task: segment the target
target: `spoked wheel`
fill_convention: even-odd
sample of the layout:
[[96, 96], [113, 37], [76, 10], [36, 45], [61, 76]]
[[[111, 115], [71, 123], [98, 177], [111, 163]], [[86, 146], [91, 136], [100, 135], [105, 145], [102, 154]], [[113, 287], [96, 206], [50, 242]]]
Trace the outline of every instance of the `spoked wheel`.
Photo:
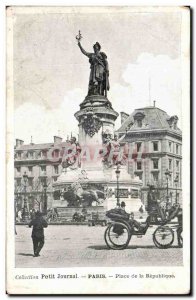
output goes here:
[[171, 246], [174, 240], [174, 233], [172, 229], [166, 226], [159, 226], [155, 231], [153, 235], [153, 241], [156, 247], [164, 249], [165, 248], [167, 248]]
[[125, 224], [120, 222], [117, 222], [110, 224], [107, 228], [104, 235], [105, 241], [108, 247], [115, 250], [121, 250], [126, 248], [131, 238], [131, 233], [129, 227]]

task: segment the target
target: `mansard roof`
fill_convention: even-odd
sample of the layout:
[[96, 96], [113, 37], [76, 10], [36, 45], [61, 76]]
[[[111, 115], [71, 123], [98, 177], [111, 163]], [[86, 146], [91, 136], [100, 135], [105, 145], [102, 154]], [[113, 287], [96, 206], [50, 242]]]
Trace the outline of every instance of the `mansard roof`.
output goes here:
[[62, 142], [60, 143], [50, 143], [34, 144], [25, 144], [21, 145], [16, 148], [15, 149], [15, 150], [20, 151], [25, 151], [29, 150], [27, 151], [40, 150], [45, 150], [49, 149], [53, 147], [64, 147], [69, 144], [66, 142]]
[[[166, 112], [158, 108], [153, 106], [148, 106], [150, 107], [147, 107], [136, 109], [126, 119], [121, 125], [121, 127], [116, 131], [120, 133], [140, 130], [139, 131], [162, 129], [165, 130], [172, 130], [179, 134], [181, 131], [177, 126], [178, 117], [174, 116], [170, 117]], [[138, 123], [137, 120], [143, 121], [141, 127], [138, 127]], [[177, 124], [174, 126], [172, 125]]]

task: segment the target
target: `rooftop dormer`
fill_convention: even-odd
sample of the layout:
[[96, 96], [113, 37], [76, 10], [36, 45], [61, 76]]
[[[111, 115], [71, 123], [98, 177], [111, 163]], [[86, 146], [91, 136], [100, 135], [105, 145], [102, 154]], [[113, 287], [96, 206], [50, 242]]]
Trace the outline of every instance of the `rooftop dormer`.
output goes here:
[[137, 113], [133, 116], [134, 120], [134, 121], [137, 125], [137, 127], [142, 127], [143, 125], [142, 120], [144, 119], [145, 115], [143, 112], [135, 112]]
[[178, 118], [175, 114], [174, 116], [172, 116], [168, 119], [167, 120], [169, 124], [170, 128], [176, 130], [177, 128]]

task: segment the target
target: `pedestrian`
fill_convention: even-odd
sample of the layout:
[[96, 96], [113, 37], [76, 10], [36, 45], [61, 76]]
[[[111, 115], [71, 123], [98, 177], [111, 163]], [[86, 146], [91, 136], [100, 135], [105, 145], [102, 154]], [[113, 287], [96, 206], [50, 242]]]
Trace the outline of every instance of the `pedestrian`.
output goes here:
[[31, 211], [30, 209], [30, 219], [33, 220], [35, 216], [35, 210], [34, 207]]
[[18, 212], [18, 221], [21, 222], [22, 220], [22, 211], [20, 209]]
[[22, 215], [22, 221], [26, 220], [25, 219], [25, 210], [26, 209], [22, 208], [22, 212], [21, 217]]
[[45, 229], [48, 225], [48, 224], [39, 211], [38, 210], [35, 214], [35, 218], [29, 223], [29, 227], [33, 226], [32, 235], [31, 235], [33, 243], [34, 257], [37, 257], [41, 255], [39, 254], [44, 245], [44, 227]]
[[141, 205], [139, 209], [139, 211], [142, 215], [144, 212], [143, 205]]

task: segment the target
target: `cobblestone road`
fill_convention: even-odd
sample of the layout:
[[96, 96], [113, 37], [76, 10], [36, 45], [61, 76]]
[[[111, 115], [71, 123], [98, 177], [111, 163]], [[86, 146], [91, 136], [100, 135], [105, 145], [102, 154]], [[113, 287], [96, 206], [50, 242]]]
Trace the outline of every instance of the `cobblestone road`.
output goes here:
[[171, 266], [179, 266], [183, 264], [183, 260], [182, 249], [177, 247], [176, 236], [172, 248], [166, 249], [159, 249], [154, 246], [152, 239], [152, 234], [157, 227], [149, 228], [146, 235], [141, 238], [134, 237], [133, 236], [127, 249], [123, 250], [111, 250], [107, 249], [104, 239], [104, 232], [106, 227], [102, 227], [98, 226], [94, 227], [67, 225], [50, 225], [45, 231], [45, 244], [40, 257], [33, 258], [33, 255], [31, 235], [31, 229], [21, 225], [16, 227], [17, 231], [16, 240], [16, 246], [15, 250], [16, 254], [16, 267], [59, 267], [98, 266]]

